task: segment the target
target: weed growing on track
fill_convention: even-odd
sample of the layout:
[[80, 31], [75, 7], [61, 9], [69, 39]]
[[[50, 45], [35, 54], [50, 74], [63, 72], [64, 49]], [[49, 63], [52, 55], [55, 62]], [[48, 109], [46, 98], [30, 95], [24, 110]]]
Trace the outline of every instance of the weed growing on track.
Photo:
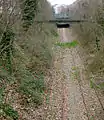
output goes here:
[[104, 83], [100, 83], [98, 84], [95, 82], [94, 81], [92, 78], [90, 81], [90, 87], [94, 89], [96, 88], [97, 89], [104, 90]]
[[78, 79], [79, 77], [79, 68], [74, 66], [72, 67], [71, 76], [72, 80]]

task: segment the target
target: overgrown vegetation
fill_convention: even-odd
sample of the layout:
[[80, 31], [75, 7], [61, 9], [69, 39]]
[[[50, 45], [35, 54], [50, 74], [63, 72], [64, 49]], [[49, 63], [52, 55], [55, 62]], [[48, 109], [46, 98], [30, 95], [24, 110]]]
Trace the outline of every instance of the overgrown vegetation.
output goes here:
[[73, 4], [69, 6], [70, 11], [69, 11], [72, 18], [73, 19], [84, 19], [89, 21], [87, 22], [73, 25], [73, 32], [78, 35], [76, 36], [79, 38], [77, 38], [80, 45], [80, 55], [82, 58], [84, 62], [86, 69], [88, 72], [89, 76], [93, 75], [95, 76], [94, 78], [99, 80], [101, 77], [103, 80], [104, 76], [104, 42], [104, 23], [104, 1], [102, 0], [80, 0], [78, 1], [77, 1]]
[[[20, 97], [21, 95], [21, 99], [26, 101], [28, 105], [33, 104], [35, 108], [36, 107], [37, 107], [43, 103], [44, 97], [44, 92], [46, 88], [44, 77], [45, 74], [52, 64], [53, 54], [52, 49], [54, 41], [54, 36], [57, 37], [57, 33], [56, 33], [54, 25], [50, 25], [45, 23], [37, 23], [33, 22], [37, 19], [38, 20], [43, 20], [50, 17], [50, 18], [54, 17], [52, 15], [51, 8], [50, 4], [45, 0], [19, 0], [21, 1], [15, 0], [2, 0], [4, 1], [0, 4], [0, 8], [2, 8], [0, 12], [0, 66], [0, 119], [4, 118], [8, 120], [11, 119], [16, 120], [19, 118], [18, 111], [17, 109], [13, 110], [15, 105], [17, 108], [15, 101], [18, 101], [19, 97], [15, 98], [13, 97], [18, 93]], [[13, 96], [10, 95], [11, 91], [13, 92]], [[11, 104], [15, 103], [14, 106]], [[46, 11], [43, 9], [47, 9]]]
[[22, 13], [23, 27], [26, 29], [24, 30], [28, 30], [29, 27], [34, 23], [34, 19], [36, 16], [36, 14], [38, 10], [38, 0], [33, 1], [35, 0], [24, 0], [24, 2], [22, 1], [21, 0], [22, 4]]
[[29, 103], [31, 102], [35, 103], [35, 106], [41, 105], [43, 101], [43, 97], [46, 86], [45, 88], [44, 77], [42, 74], [38, 75], [35, 73], [36, 74], [31, 74], [30, 72], [25, 70], [23, 74], [22, 72], [23, 78], [22, 76], [22, 80], [19, 87], [19, 91], [24, 94], [25, 94], [27, 98]]

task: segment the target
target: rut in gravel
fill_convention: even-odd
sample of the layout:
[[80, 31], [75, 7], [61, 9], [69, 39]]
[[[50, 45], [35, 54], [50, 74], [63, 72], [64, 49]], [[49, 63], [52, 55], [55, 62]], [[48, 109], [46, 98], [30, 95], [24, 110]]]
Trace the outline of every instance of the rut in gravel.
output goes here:
[[[52, 77], [48, 76], [48, 80], [49, 78], [51, 82], [51, 91], [49, 97], [49, 102], [47, 106], [45, 116], [45, 120], [104, 120], [104, 108], [103, 110], [104, 102], [104, 98], [100, 96], [101, 98], [101, 104], [99, 100], [100, 99], [97, 95], [95, 90], [91, 88], [90, 89], [89, 80], [86, 79], [85, 73], [85, 69], [82, 63], [80, 56], [77, 51], [78, 45], [77, 48], [73, 48], [67, 49], [69, 48], [64, 49], [59, 47], [56, 48], [55, 51], [56, 56], [53, 69], [52, 69], [51, 73]], [[66, 29], [61, 29], [63, 30], [59, 30], [60, 37], [60, 41], [63, 42], [70, 42], [76, 39], [72, 36], [71, 31], [72, 30]]]

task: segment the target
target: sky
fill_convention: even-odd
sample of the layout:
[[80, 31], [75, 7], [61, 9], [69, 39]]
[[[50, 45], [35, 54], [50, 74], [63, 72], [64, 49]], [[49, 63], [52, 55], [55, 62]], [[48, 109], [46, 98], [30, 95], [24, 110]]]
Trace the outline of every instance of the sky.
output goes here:
[[57, 4], [61, 5], [62, 4], [70, 5], [71, 4], [77, 0], [48, 0], [52, 5]]

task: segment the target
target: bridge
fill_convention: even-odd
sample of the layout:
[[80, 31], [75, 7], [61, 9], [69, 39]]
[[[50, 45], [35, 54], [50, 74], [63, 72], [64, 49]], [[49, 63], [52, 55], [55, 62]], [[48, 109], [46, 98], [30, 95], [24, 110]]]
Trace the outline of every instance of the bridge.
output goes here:
[[42, 20], [44, 21], [40, 20], [34, 22], [39, 23], [49, 23], [56, 24], [57, 28], [69, 28], [70, 26], [70, 24], [74, 23], [78, 23], [89, 22], [86, 20], [78, 20], [64, 19], [56, 19], [52, 20]]
[[76, 20], [64, 19], [57, 19], [53, 20], [39, 20], [34, 22], [41, 23], [58, 23], [56, 22], [63, 23], [75, 23], [88, 22], [88, 20]]

